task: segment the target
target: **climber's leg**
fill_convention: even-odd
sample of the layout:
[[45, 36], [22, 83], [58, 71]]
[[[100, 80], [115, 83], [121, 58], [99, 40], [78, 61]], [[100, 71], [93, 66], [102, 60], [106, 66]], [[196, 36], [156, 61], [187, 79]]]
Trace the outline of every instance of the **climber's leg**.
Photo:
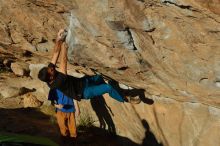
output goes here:
[[124, 102], [124, 99], [111, 85], [107, 84], [102, 84], [98, 85], [87, 87], [84, 89], [83, 94], [85, 99], [89, 99], [94, 97], [102, 95], [106, 93], [109, 93], [110, 96], [116, 100], [120, 102]]

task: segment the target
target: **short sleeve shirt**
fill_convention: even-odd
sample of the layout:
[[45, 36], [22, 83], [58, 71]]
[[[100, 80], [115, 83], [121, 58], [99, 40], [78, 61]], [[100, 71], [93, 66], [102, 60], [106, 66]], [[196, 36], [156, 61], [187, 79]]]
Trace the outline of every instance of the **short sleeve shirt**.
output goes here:
[[63, 108], [61, 109], [55, 109], [63, 112], [75, 112], [74, 102], [73, 99], [63, 94], [60, 90], [56, 89], [51, 89], [49, 92], [48, 100], [53, 101], [57, 104], [62, 104], [63, 106]]

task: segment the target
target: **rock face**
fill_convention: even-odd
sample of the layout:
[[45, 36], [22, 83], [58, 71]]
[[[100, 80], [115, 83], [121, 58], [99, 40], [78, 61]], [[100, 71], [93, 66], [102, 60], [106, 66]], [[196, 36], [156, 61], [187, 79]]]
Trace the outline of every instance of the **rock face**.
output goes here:
[[[150, 135], [154, 135], [156, 144], [162, 144], [166, 146], [191, 146], [195, 145], [204, 146], [210, 145], [211, 146], [219, 145], [220, 141], [220, 119], [220, 92], [219, 88], [220, 74], [220, 45], [219, 41], [220, 35], [220, 21], [219, 0], [123, 0], [119, 1], [113, 0], [77, 0], [59, 1], [52, 0], [48, 1], [38, 0], [10, 0], [6, 1], [0, 0], [0, 34], [0, 45], [5, 46], [19, 47], [24, 49], [41, 52], [42, 58], [47, 56], [51, 50], [55, 34], [59, 28], [65, 27], [69, 26], [69, 32], [67, 37], [67, 41], [70, 47], [68, 53], [70, 63], [80, 65], [92, 69], [131, 87], [145, 90], [144, 95], [146, 96], [141, 96], [142, 101], [139, 105], [122, 104], [115, 101], [108, 97], [104, 98], [111, 111], [107, 108], [94, 109], [94, 103], [88, 101], [81, 103], [82, 108], [88, 109], [96, 120], [100, 120], [99, 116], [100, 111], [105, 110], [107, 114], [111, 117], [106, 124], [113, 128], [115, 127], [117, 134], [127, 137], [136, 143], [140, 143], [144, 144], [148, 143]], [[150, 104], [147, 102], [147, 98], [152, 99], [154, 102]]]
[[0, 93], [1, 97], [6, 98], [14, 97], [19, 96], [19, 92], [20, 92], [19, 88], [15, 87], [13, 87], [5, 85], [6, 86], [1, 86], [1, 90]]
[[11, 68], [14, 73], [19, 76], [26, 76], [24, 75], [28, 76], [30, 71], [29, 69], [29, 65], [27, 63], [23, 62], [16, 62], [11, 64]]
[[[218, 84], [220, 69], [219, 63], [220, 49], [219, 36], [220, 20], [219, 13], [217, 9], [220, 3], [219, 1], [195, 1], [191, 0], [139, 1], [134, 0], [130, 1], [117, 1], [111, 0], [107, 1], [91, 1], [87, 2], [77, 1], [78, 9], [74, 9], [70, 18], [70, 25], [71, 35], [67, 37], [67, 41], [71, 47], [69, 51], [69, 58], [72, 63], [77, 63], [93, 68], [106, 75], [107, 75], [120, 82], [136, 88], [141, 88], [145, 89], [145, 96], [154, 100], [153, 106], [143, 104], [133, 107], [141, 119], [147, 119], [151, 129], [159, 141], [165, 145], [177, 146], [178, 145], [218, 145], [218, 139], [219, 135], [215, 132], [208, 137], [210, 138], [204, 138], [215, 129], [220, 129], [218, 117], [214, 119], [215, 115], [219, 115], [220, 100], [220, 94]], [[141, 127], [139, 122], [139, 128], [134, 125], [128, 127], [135, 127], [132, 131], [132, 139], [140, 143], [143, 132], [143, 127]], [[121, 115], [129, 114], [124, 110], [116, 110], [115, 113], [123, 111]], [[205, 122], [209, 117], [213, 118], [210, 123]], [[128, 121], [136, 118], [133, 113], [132, 119], [126, 120]], [[123, 129], [122, 127], [117, 129]], [[83, 8], [88, 7], [88, 9]]]
[[27, 94], [25, 95], [24, 96], [24, 106], [25, 108], [30, 107], [40, 107], [42, 104], [36, 97], [31, 94]]
[[64, 14], [74, 7], [74, 2], [68, 1], [63, 2], [61, 1], [57, 2], [53, 0], [52, 1], [34, 0], [25, 0], [17, 1], [11, 0], [7, 1], [1, 0], [0, 2], [1, 4], [0, 9], [1, 13], [0, 18], [1, 18], [0, 29], [1, 30], [0, 43], [5, 44], [10, 44], [14, 46], [18, 46], [24, 49], [35, 51], [48, 51], [49, 48], [52, 47], [52, 40], [54, 37], [57, 29], [61, 28], [65, 26], [65, 22], [61, 14]]

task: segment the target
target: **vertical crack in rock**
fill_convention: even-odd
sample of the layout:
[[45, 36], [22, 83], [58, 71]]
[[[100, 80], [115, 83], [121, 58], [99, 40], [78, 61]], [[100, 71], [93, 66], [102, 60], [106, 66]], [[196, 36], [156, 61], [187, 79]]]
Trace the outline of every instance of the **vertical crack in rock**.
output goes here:
[[152, 40], [152, 43], [154, 46], [155, 42], [155, 41], [152, 35], [149, 35], [151, 40]]
[[127, 32], [130, 37], [129, 43], [131, 43], [133, 47], [134, 52], [136, 50], [138, 50], [136, 46], [135, 45], [134, 40], [132, 34], [132, 33], [129, 28], [125, 28], [125, 32], [126, 30]]
[[8, 26], [12, 23], [11, 22], [10, 20], [8, 24], [6, 24], [6, 31], [12, 43], [10, 44], [15, 44], [15, 43], [11, 35], [11, 33], [10, 26]]

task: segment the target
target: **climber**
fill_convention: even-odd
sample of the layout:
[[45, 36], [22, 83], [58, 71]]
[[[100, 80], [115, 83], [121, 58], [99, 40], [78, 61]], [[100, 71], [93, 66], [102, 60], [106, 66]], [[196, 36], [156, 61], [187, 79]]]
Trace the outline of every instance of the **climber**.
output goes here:
[[[66, 43], [65, 42], [65, 38], [67, 34], [67, 32], [63, 29], [62, 29], [58, 32], [55, 44], [54, 51], [52, 58], [51, 63], [49, 63], [48, 67], [44, 67], [39, 71], [38, 78], [42, 81], [46, 82], [51, 89], [55, 89], [54, 88], [58, 89], [62, 92], [67, 96], [75, 99], [80, 101], [82, 99], [89, 99], [94, 97], [99, 96], [105, 93], [109, 93], [110, 96], [116, 100], [120, 102], [128, 101], [129, 102], [134, 103], [138, 103], [141, 101], [140, 100], [132, 97], [124, 96], [124, 97], [110, 85], [106, 83], [100, 75], [88, 76], [86, 76], [82, 78], [76, 78], [67, 74], [67, 51], [68, 47]], [[59, 53], [61, 58], [60, 63], [60, 72], [55, 69], [59, 55]]]
[[76, 141], [77, 134], [76, 127], [75, 117], [79, 116], [80, 112], [79, 106], [77, 101], [64, 95], [60, 90], [56, 89], [50, 89], [49, 93], [48, 100], [50, 100], [53, 106], [54, 105], [56, 108], [56, 116], [58, 125], [60, 130], [61, 136], [61, 141], [64, 143], [75, 143]]

